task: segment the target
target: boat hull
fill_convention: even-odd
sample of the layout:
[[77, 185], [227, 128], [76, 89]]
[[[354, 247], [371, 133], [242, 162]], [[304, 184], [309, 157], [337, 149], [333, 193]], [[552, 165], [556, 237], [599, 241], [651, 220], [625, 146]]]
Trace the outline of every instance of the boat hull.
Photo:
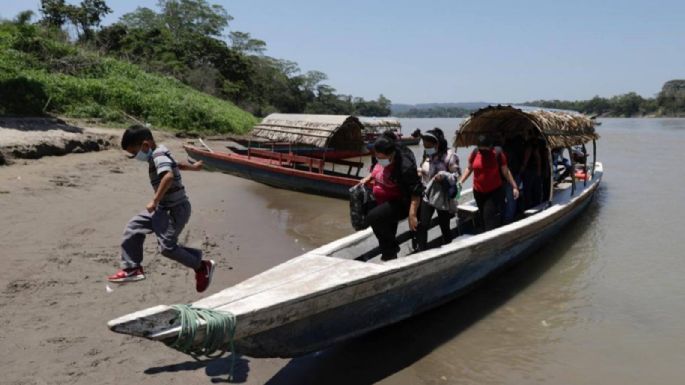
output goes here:
[[[240, 353], [255, 357], [293, 357], [320, 350], [340, 341], [354, 337], [413, 316], [458, 297], [487, 276], [520, 260], [538, 249], [558, 233], [587, 207], [593, 197], [594, 190], [583, 199], [566, 208], [553, 217], [541, 222], [533, 223], [525, 230], [492, 239], [488, 244], [459, 250], [412, 267], [414, 271], [398, 270], [392, 274], [379, 276], [377, 280], [386, 282], [394, 280], [404, 282], [390, 290], [336, 307], [238, 340], [235, 345]], [[364, 287], [348, 287], [339, 292], [330, 293], [331, 296], [344, 297], [349, 293], [362, 290], [375, 283], [363, 282]]]
[[[237, 352], [254, 357], [292, 357], [323, 349], [336, 343], [403, 320], [454, 299], [488, 276], [520, 260], [549, 241], [588, 207], [601, 180], [602, 166], [597, 162], [599, 172], [589, 182], [577, 181], [575, 190], [560, 187], [551, 206], [516, 222], [484, 233], [460, 236], [450, 244], [417, 253], [409, 253], [395, 260], [382, 262], [373, 250], [378, 244], [370, 230], [361, 231], [310, 251], [238, 284], [194, 303], [198, 307], [230, 312], [236, 316], [235, 345]], [[180, 331], [179, 317], [172, 308], [162, 305], [124, 316], [109, 322], [112, 331], [163, 341], [173, 340]], [[407, 224], [403, 221], [398, 239], [408, 234]], [[195, 338], [197, 345], [203, 342], [204, 332], [201, 328]], [[359, 258], [370, 253], [370, 258]], [[468, 232], [468, 225], [462, 228]]]
[[186, 151], [193, 159], [201, 160], [208, 166], [222, 171], [232, 175], [252, 180], [274, 187], [342, 199], [349, 199], [349, 188], [358, 183], [359, 178], [350, 177], [334, 176], [284, 167], [268, 160], [236, 154], [213, 153], [189, 146], [185, 146]]

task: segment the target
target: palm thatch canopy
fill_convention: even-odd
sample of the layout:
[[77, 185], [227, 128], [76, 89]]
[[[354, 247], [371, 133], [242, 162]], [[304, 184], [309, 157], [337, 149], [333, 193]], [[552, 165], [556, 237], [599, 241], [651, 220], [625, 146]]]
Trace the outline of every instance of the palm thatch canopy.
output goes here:
[[364, 126], [365, 132], [370, 133], [376, 133], [388, 130], [394, 130], [401, 131], [401, 124], [399, 120], [394, 118], [382, 118], [360, 117], [359, 119]]
[[322, 148], [329, 147], [341, 150], [357, 150], [363, 147], [362, 131], [363, 127], [358, 118], [346, 115], [318, 115], [296, 114], [270, 114], [254, 127], [251, 134], [256, 137], [267, 139], [274, 142], [281, 142], [311, 145]]
[[543, 137], [552, 148], [573, 146], [582, 144], [599, 138], [595, 131], [595, 122], [587, 116], [570, 111], [536, 109], [532, 108], [520, 108], [499, 105], [485, 107], [475, 112], [461, 124], [454, 145], [463, 147], [477, 145], [479, 135], [486, 135], [498, 141], [504, 141], [514, 136], [521, 135], [526, 138]]

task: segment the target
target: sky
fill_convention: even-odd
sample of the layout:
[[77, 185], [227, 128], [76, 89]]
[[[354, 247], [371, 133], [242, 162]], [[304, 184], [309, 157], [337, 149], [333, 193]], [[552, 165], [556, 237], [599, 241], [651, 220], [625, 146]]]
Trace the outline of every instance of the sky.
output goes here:
[[[685, 1], [609, 1], [595, 0], [553, 1], [516, 1], [494, 0], [485, 1], [435, 0], [414, 1], [346, 0], [209, 0], [210, 3], [223, 5], [234, 18], [227, 31], [243, 31], [267, 42], [267, 55], [297, 62], [303, 71], [318, 70], [328, 74], [328, 83], [342, 93], [374, 99], [383, 94], [395, 103], [469, 102], [478, 101], [512, 103], [541, 99], [577, 100], [591, 98], [596, 95], [607, 97], [633, 91], [645, 97], [653, 97], [667, 80], [685, 78]], [[112, 24], [122, 15], [141, 6], [155, 8], [157, 0], [107, 0], [114, 13], [106, 17], [105, 24]], [[0, 0], [0, 18], [12, 18], [23, 9], [38, 9], [39, 0]]]

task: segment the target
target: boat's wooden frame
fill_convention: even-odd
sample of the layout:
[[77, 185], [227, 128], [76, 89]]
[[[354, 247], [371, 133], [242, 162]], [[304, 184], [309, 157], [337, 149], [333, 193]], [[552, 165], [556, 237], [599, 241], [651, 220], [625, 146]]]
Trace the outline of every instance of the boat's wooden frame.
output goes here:
[[234, 153], [246, 155], [248, 151], [257, 149], [262, 150], [266, 150], [277, 153], [291, 154], [305, 156], [315, 158], [331, 160], [340, 160], [356, 158], [367, 156], [371, 154], [367, 148], [359, 151], [349, 150], [338, 150], [331, 148], [321, 148], [313, 146], [295, 145], [288, 143], [263, 143], [256, 145], [248, 140], [234, 141], [237, 145], [229, 144], [225, 146]]
[[[209, 167], [237, 176], [249, 179], [275, 187], [343, 199], [349, 199], [349, 188], [357, 184], [361, 178], [358, 176], [364, 163], [344, 160], [327, 160], [284, 153], [277, 153], [266, 150], [256, 149], [250, 149], [244, 154], [213, 151], [190, 145], [183, 146], [189, 156], [196, 160], [201, 160]], [[348, 168], [346, 173], [334, 170], [337, 164], [339, 169]], [[328, 163], [330, 169], [325, 168]]]

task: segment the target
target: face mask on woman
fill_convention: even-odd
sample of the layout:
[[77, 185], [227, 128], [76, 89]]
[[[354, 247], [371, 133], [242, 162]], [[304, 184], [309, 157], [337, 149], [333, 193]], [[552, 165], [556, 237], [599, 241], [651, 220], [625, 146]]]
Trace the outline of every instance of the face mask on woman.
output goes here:
[[378, 162], [381, 166], [386, 167], [391, 163], [390, 159], [385, 159], [377, 158]]
[[436, 149], [434, 147], [432, 148], [425, 148], [425, 151], [428, 156], [432, 156], [436, 153]]

